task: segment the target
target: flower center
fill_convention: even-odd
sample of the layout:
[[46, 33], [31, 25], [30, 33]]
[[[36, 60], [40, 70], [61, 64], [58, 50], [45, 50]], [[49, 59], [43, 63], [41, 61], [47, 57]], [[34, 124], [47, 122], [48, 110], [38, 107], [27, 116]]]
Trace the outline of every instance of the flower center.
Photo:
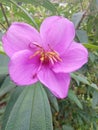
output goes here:
[[50, 51], [48, 52], [42, 51], [40, 54], [40, 61], [43, 63], [47, 63], [51, 62], [53, 65], [55, 62], [62, 61], [61, 58], [60, 58], [58, 53], [54, 51]]
[[34, 54], [30, 56], [30, 60], [31, 59], [36, 56], [38, 55], [42, 64], [43, 62], [44, 64], [49, 63], [54, 64], [56, 62], [61, 62], [62, 60], [57, 52], [53, 50], [52, 51], [51, 47], [49, 51], [46, 51], [41, 47], [37, 45], [37, 48], [38, 46], [39, 50], [37, 50]]

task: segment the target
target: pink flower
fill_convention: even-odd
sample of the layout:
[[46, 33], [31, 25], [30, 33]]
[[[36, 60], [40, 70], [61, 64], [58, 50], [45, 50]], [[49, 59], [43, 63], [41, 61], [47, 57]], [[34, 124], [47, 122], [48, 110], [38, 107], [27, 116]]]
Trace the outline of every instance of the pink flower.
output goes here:
[[5, 51], [10, 58], [11, 59], [9, 65], [9, 73], [11, 78], [16, 84], [21, 85], [30, 85], [35, 83], [39, 81], [52, 91], [53, 94], [59, 98], [63, 98], [67, 96], [70, 82], [70, 75], [69, 73], [74, 71], [78, 69], [84, 65], [87, 62], [88, 58], [88, 53], [86, 49], [81, 44], [74, 41], [73, 40], [75, 36], [75, 29], [73, 23], [67, 19], [60, 16], [53, 16], [46, 18], [41, 25], [39, 33], [36, 29], [25, 23], [17, 22], [13, 23], [8, 30], [6, 34], [2, 37], [3, 42], [3, 46]]

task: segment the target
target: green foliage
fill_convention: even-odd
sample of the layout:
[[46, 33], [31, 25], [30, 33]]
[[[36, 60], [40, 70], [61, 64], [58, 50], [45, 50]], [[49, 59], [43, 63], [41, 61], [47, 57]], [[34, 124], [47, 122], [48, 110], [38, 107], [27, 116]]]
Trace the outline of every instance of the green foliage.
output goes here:
[[[55, 0], [57, 1], [51, 0], [52, 1], [46, 0], [0, 0], [0, 127], [2, 127], [2, 130], [61, 130], [98, 130], [98, 70], [98, 12], [98, 0], [93, 0], [89, 1], [83, 0], [65, 0], [67, 1], [59, 0]], [[42, 87], [40, 83], [32, 86], [22, 87], [16, 86], [10, 79], [8, 73], [8, 66], [9, 58], [6, 56], [2, 47], [2, 36], [7, 29], [10, 24], [15, 21], [21, 21], [26, 22], [39, 29], [41, 23], [44, 18], [51, 15], [60, 15], [68, 18], [73, 21], [76, 29], [76, 41], [81, 43], [88, 49], [89, 53], [89, 60], [87, 64], [81, 69], [77, 72], [71, 74], [72, 79], [71, 82], [70, 89], [68, 94], [68, 98], [61, 100], [54, 97], [48, 89]]]
[[75, 102], [77, 106], [81, 109], [83, 109], [83, 107], [81, 103], [75, 94], [72, 90], [69, 90], [68, 97], [69, 99]]
[[5, 79], [4, 78], [2, 85], [1, 83], [0, 93], [0, 97], [1, 97], [12, 90], [12, 89], [16, 87], [16, 85], [10, 81], [10, 77], [8, 76], [6, 76]]
[[84, 12], [80, 12], [73, 14], [72, 19], [72, 20], [75, 26], [75, 28], [79, 28], [78, 27], [82, 19], [84, 14], [86, 13]]
[[2, 78], [6, 76], [8, 73], [8, 60], [9, 60], [7, 56], [2, 54], [0, 56], [0, 62], [1, 60], [0, 65], [0, 83], [1, 85]]
[[12, 130], [10, 129], [19, 130], [31, 130], [35, 129], [42, 130], [52, 130], [52, 118], [49, 103], [45, 92], [44, 91], [43, 87], [39, 84], [35, 84], [37, 85], [29, 86], [25, 87], [24, 89], [18, 88], [15, 91], [11, 98], [6, 110], [3, 125], [2, 130]]
[[98, 91], [94, 91], [93, 93], [92, 106], [94, 109], [98, 104]]

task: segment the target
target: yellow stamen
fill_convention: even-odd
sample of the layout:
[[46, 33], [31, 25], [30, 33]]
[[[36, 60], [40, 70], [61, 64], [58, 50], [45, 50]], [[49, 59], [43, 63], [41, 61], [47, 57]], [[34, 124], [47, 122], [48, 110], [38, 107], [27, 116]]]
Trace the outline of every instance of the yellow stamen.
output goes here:
[[39, 55], [40, 57], [40, 61], [43, 63], [48, 63], [49, 61], [53, 64], [56, 62], [60, 61], [61, 63], [62, 60], [57, 52], [52, 50], [53, 51], [45, 52], [42, 47], [41, 49], [37, 50], [34, 54], [29, 57], [31, 59], [36, 56]]
[[31, 59], [39, 54], [40, 54], [40, 50], [36, 51], [35, 53], [29, 57]]
[[41, 56], [40, 60], [43, 62], [45, 59], [45, 57], [43, 56]]
[[50, 57], [57, 61], [62, 61], [62, 59], [60, 58], [58, 53], [56, 52], [49, 52], [48, 55], [49, 53], [49, 57]]

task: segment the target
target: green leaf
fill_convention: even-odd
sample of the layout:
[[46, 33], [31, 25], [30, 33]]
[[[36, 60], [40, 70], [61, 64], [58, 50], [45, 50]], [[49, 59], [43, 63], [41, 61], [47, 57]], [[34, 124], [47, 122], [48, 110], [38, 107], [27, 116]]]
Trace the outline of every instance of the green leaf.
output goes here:
[[83, 43], [84, 46], [89, 49], [98, 50], [98, 46], [96, 45], [91, 44], [87, 43]]
[[98, 104], [98, 91], [94, 91], [93, 93], [92, 106], [94, 109]]
[[76, 80], [76, 83], [78, 81], [88, 85], [92, 87], [93, 88], [98, 91], [98, 86], [96, 84], [92, 83], [90, 83], [87, 79], [87, 77], [83, 76], [82, 74], [82, 76], [71, 73], [71, 77], [75, 80]]
[[7, 65], [9, 60], [8, 56], [0, 54], [0, 67], [5, 65], [6, 67]]
[[77, 29], [76, 34], [78, 38], [81, 43], [88, 43], [88, 36], [86, 31], [82, 30], [78, 30]]
[[83, 109], [83, 107], [77, 96], [75, 95], [74, 91], [70, 90], [69, 90], [68, 94], [68, 98], [76, 103], [77, 106], [81, 109]]
[[16, 87], [16, 85], [12, 83], [9, 77], [10, 76], [7, 76], [1, 86], [0, 91], [0, 97], [4, 95], [8, 92], [12, 90], [12, 89]]
[[8, 73], [8, 68], [6, 67], [0, 67], [0, 75], [7, 75]]
[[[2, 127], [2, 130], [53, 130], [52, 123], [52, 117], [49, 103], [45, 92], [42, 86], [38, 82], [38, 84], [32, 86], [28, 86], [24, 88], [24, 89], [21, 93], [12, 107], [11, 111], [8, 118], [4, 129]], [[11, 100], [9, 103], [11, 104]], [[6, 110], [7, 112], [7, 109]]]
[[0, 75], [0, 88], [3, 82], [6, 77], [6, 75]]
[[72, 19], [73, 22], [75, 26], [75, 28], [77, 28], [85, 12], [80, 12], [73, 14]]
[[72, 127], [68, 125], [63, 125], [63, 130], [74, 130], [73, 127]]
[[96, 56], [91, 52], [89, 52], [89, 57], [92, 63], [94, 63], [96, 59]]
[[22, 87], [17, 87], [13, 93], [10, 99], [8, 104], [7, 105], [6, 110], [4, 114], [3, 122], [2, 126], [2, 130], [5, 130], [5, 128], [10, 116], [10, 114], [15, 104], [18, 99], [18, 98], [22, 92], [24, 88]]
[[8, 63], [9, 59], [6, 55], [0, 54], [0, 75], [4, 75], [8, 74]]
[[85, 84], [88, 84], [89, 86], [89, 80], [88, 82], [87, 78], [82, 75], [83, 76], [79, 75], [78, 75], [71, 73], [71, 77], [74, 79], [79, 81]]
[[55, 96], [46, 88], [45, 89], [46, 91], [50, 102], [52, 107], [58, 112], [59, 112], [59, 108], [57, 100]]
[[43, 6], [54, 13], [55, 15], [57, 11], [57, 10], [55, 6], [48, 0], [43, 0], [43, 2], [42, 6]]
[[96, 84], [92, 83], [90, 84], [89, 85], [98, 91], [98, 86]]

